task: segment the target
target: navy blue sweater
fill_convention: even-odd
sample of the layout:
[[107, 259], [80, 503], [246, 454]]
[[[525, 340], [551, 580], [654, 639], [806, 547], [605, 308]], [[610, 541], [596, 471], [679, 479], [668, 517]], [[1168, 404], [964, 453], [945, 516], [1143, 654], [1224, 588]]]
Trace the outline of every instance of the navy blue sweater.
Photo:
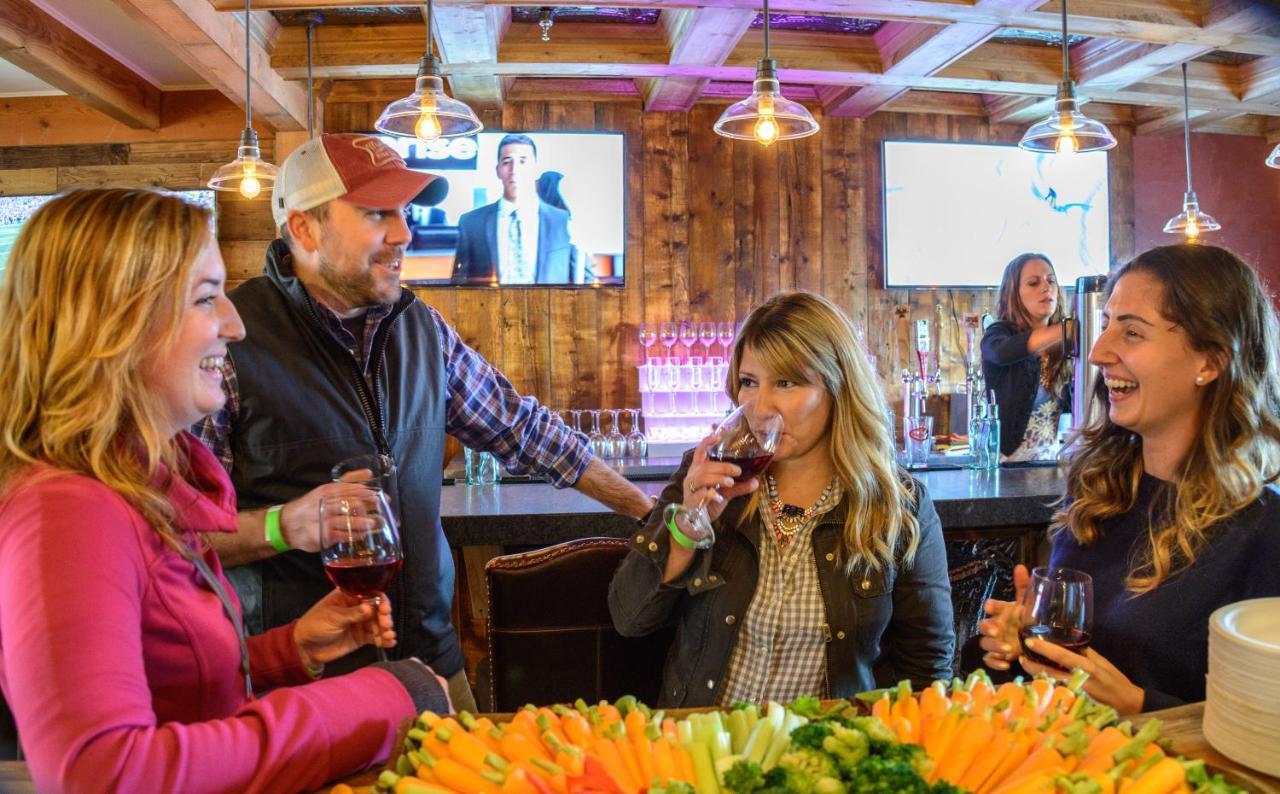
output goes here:
[[1057, 534], [1052, 543], [1051, 564], [1083, 570], [1093, 576], [1095, 617], [1091, 646], [1145, 691], [1144, 712], [1204, 700], [1208, 650], [1209, 616], [1219, 607], [1246, 599], [1280, 596], [1280, 489], [1268, 485], [1256, 501], [1210, 532], [1210, 543], [1190, 567], [1165, 580], [1151, 592], [1136, 596], [1125, 590], [1124, 582], [1132, 563], [1149, 543], [1147, 535], [1150, 508], [1168, 484], [1146, 474], [1140, 481], [1137, 503], [1127, 514], [1101, 522], [1101, 537], [1089, 547], [1079, 545], [1067, 530]]

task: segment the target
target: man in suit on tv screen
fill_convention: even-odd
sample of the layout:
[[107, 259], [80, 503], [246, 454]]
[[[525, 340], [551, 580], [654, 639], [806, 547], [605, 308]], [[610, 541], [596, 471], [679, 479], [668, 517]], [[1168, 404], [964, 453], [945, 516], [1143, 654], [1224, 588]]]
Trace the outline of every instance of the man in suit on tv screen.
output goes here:
[[498, 147], [496, 173], [503, 186], [503, 195], [498, 201], [467, 212], [458, 219], [459, 236], [453, 271], [453, 282], [465, 284], [571, 284], [580, 280], [582, 270], [577, 260], [582, 254], [571, 238], [568, 211], [548, 204], [539, 197], [536, 188], [540, 170], [537, 163], [537, 146], [528, 135], [510, 134], [502, 138]]

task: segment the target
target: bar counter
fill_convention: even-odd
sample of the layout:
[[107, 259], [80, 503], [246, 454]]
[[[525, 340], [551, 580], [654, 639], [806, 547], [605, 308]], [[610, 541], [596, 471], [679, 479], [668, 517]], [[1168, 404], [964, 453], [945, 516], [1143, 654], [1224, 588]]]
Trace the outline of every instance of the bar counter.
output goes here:
[[[459, 547], [483, 545], [543, 546], [588, 536], [627, 537], [635, 527], [633, 519], [620, 515], [573, 489], [557, 489], [546, 483], [519, 482], [494, 485], [445, 485], [441, 498], [442, 523], [450, 546]], [[954, 532], [1022, 528], [1047, 525], [1054, 511], [1052, 504], [1064, 494], [1065, 478], [1057, 467], [1004, 468], [989, 472], [956, 469], [913, 472], [914, 476], [928, 488], [945, 531]], [[666, 481], [643, 481], [636, 484], [648, 494], [659, 494]]]

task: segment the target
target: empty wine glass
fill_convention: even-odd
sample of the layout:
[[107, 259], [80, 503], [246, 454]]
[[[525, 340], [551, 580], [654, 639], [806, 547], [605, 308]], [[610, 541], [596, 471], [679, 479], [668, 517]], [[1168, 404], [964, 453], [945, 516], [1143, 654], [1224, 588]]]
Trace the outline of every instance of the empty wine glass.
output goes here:
[[626, 444], [627, 456], [633, 458], [645, 458], [647, 454], [647, 439], [644, 433], [640, 431], [639, 422], [640, 409], [630, 408], [625, 410], [630, 416], [630, 431], [626, 437]]
[[694, 346], [698, 340], [697, 326], [694, 322], [686, 320], [680, 322], [679, 329], [679, 340], [685, 346], [687, 360], [691, 363], [701, 363], [701, 357], [694, 357]]
[[584, 410], [580, 409], [566, 409], [565, 412], [569, 417], [570, 421], [569, 428], [575, 432], [581, 432], [581, 416]]
[[605, 436], [601, 432], [600, 419], [601, 409], [588, 409], [591, 419], [591, 427], [588, 436], [591, 451], [596, 456], [602, 458], [608, 458]]
[[[708, 459], [736, 464], [741, 470], [735, 481], [743, 482], [759, 475], [772, 459], [782, 434], [783, 424], [781, 416], [777, 413], [757, 414], [752, 400], [740, 405], [723, 420], [716, 431], [717, 439], [707, 450]], [[674, 521], [681, 533], [695, 542], [697, 548], [708, 549], [714, 542], [714, 531], [705, 505], [710, 496], [709, 489], [703, 494], [696, 508], [690, 510], [680, 503], [667, 504], [665, 517], [668, 522]]]
[[722, 321], [717, 323], [717, 337], [722, 349], [722, 355], [726, 360], [731, 356], [730, 349], [735, 338], [735, 324], [731, 321]]
[[661, 343], [665, 348], [667, 362], [671, 363], [671, 351], [679, 338], [679, 334], [678, 325], [674, 322], [666, 321], [661, 323], [659, 333], [659, 338]]
[[[326, 573], [335, 586], [351, 596], [373, 604], [376, 616], [382, 593], [398, 577], [402, 563], [402, 555], [395, 520], [383, 492], [372, 489], [361, 489], [361, 493], [322, 497], [319, 505], [321, 556]], [[379, 661], [387, 661], [385, 650], [379, 645], [377, 651]]]
[[646, 362], [651, 362], [652, 358], [649, 351], [658, 340], [658, 328], [652, 323], [640, 323], [638, 332], [640, 342], [645, 352], [645, 356]]
[[703, 348], [704, 358], [711, 358], [711, 346], [717, 342], [717, 327], [715, 322], [705, 321], [698, 324], [698, 336]]
[[1023, 651], [1031, 660], [1050, 667], [1056, 667], [1055, 663], [1027, 648], [1025, 644], [1028, 639], [1045, 640], [1082, 655], [1090, 642], [1093, 617], [1093, 598], [1092, 579], [1089, 574], [1074, 569], [1059, 567], [1036, 567], [1020, 602], [1019, 633], [1023, 646]]
[[607, 437], [607, 448], [609, 452], [609, 457], [616, 459], [621, 459], [625, 457], [627, 448], [626, 437], [620, 432], [619, 421], [619, 409], [614, 408], [606, 410], [611, 422], [611, 430]]

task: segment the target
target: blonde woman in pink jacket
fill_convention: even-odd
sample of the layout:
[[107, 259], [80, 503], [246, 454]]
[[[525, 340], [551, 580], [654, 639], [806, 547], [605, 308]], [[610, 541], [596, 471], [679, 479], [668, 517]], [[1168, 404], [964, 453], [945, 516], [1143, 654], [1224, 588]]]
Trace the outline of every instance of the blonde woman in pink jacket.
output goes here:
[[448, 708], [445, 692], [426, 666], [409, 659], [318, 681], [323, 665], [367, 643], [395, 644], [388, 606], [376, 610], [335, 590], [297, 621], [242, 642], [239, 603], [204, 535], [236, 530], [235, 495], [221, 465], [185, 428], [222, 405], [219, 367], [229, 343], [244, 337], [243, 325], [224, 292], [225, 271], [206, 211], [170, 195], [144, 190], [97, 189], [74, 192], [52, 200], [35, 213], [16, 240], [0, 296], [0, 378], [11, 395], [0, 406], [0, 682], [39, 791], [282, 791], [312, 789], [387, 757], [399, 722], [423, 707]]

